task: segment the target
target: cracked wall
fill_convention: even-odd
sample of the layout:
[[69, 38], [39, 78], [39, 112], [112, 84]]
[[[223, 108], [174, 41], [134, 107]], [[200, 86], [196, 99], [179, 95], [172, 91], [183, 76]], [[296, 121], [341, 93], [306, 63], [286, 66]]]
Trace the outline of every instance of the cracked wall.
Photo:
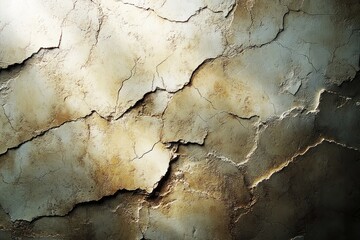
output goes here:
[[356, 0], [183, 0], [61, 0], [0, 0], [0, 239], [337, 239], [360, 239], [360, 192], [359, 188], [360, 154], [360, 2]]

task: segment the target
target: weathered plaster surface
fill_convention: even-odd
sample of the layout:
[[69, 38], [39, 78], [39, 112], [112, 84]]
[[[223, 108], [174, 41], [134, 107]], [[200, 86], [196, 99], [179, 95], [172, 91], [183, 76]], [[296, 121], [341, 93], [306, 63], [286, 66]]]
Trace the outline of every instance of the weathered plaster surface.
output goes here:
[[160, 0], [68, 0], [58, 1], [0, 0], [0, 239], [331, 239], [360, 239], [359, 201], [360, 119], [360, 4], [358, 0], [273, 0]]

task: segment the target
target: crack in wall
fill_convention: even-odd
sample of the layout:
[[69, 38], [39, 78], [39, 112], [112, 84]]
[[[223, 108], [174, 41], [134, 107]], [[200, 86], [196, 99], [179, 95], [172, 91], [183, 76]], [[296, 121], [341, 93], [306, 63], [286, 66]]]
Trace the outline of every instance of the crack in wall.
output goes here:
[[[127, 239], [193, 239], [249, 239], [273, 236], [269, 229], [280, 239], [311, 237], [311, 230], [300, 230], [314, 219], [322, 219], [317, 215], [316, 194], [341, 191], [335, 196], [327, 197], [327, 204], [340, 208], [333, 211], [341, 212], [343, 194], [347, 199], [346, 204], [351, 211], [358, 194], [351, 181], [356, 175], [351, 171], [358, 168], [356, 160], [360, 145], [357, 136], [357, 111], [360, 104], [356, 92], [340, 89], [344, 83], [353, 84], [353, 73], [358, 74], [358, 67], [354, 63], [358, 30], [354, 13], [358, 6], [354, 3], [349, 10], [344, 10], [350, 3], [333, 0], [329, 2], [282, 1], [270, 4], [265, 1], [222, 1], [218, 8], [205, 1], [183, 12], [180, 7], [187, 2], [180, 3], [176, 13], [171, 11], [170, 0], [154, 3], [143, 1], [128, 1], [109, 2], [92, 0], [86, 5], [77, 0], [69, 2], [60, 19], [61, 32], [57, 46], [41, 47], [20, 62], [0, 69], [0, 74], [6, 81], [0, 87], [4, 100], [1, 122], [5, 130], [0, 137], [6, 139], [26, 128], [32, 129], [30, 136], [1, 153], [1, 202], [6, 202], [5, 195], [12, 191], [13, 202], [19, 205], [17, 210], [13, 205], [0, 204], [5, 211], [0, 211], [0, 236], [22, 237], [77, 238], [77, 234], [96, 239], [122, 238]], [[28, 124], [26, 117], [13, 115], [6, 101], [18, 100], [7, 96], [27, 84], [39, 83], [30, 79], [22, 85], [13, 80], [16, 72], [26, 74], [36, 70], [38, 66], [47, 77], [40, 80], [45, 83], [60, 75], [52, 89], [46, 87], [37, 96], [47, 101], [48, 95], [62, 94], [59, 98], [67, 108], [86, 106], [86, 110], [61, 113], [62, 122]], [[88, 165], [99, 171], [90, 172], [91, 179], [99, 180], [92, 187], [98, 188], [94, 197], [71, 200], [75, 196], [89, 196], [81, 182]], [[35, 209], [32, 196], [42, 195], [50, 209], [34, 217], [16, 212]], [[309, 167], [303, 178], [314, 177], [313, 186], [301, 186], [294, 174], [295, 165]], [[70, 210], [61, 212], [57, 205], [62, 187], [74, 189], [74, 193], [61, 204], [73, 203]], [[86, 59], [79, 66], [75, 64], [71, 71], [62, 69], [78, 57]], [[40, 157], [27, 155], [28, 146], [38, 146]], [[42, 107], [27, 115], [35, 115], [50, 106], [58, 111], [57, 98], [53, 104]], [[316, 160], [328, 152], [334, 155], [335, 161]], [[18, 196], [20, 188], [33, 189], [31, 194]], [[44, 193], [39, 192], [40, 186], [57, 186]], [[309, 188], [313, 194], [303, 197], [298, 193]], [[58, 175], [62, 176], [63, 184], [51, 183]], [[85, 147], [78, 157], [70, 155], [81, 148], [83, 142]], [[59, 135], [45, 142], [40, 142], [58, 131]], [[72, 174], [61, 174], [64, 169], [79, 171]], [[36, 170], [28, 170], [42, 161], [47, 160]], [[73, 125], [85, 123], [78, 133]], [[28, 187], [22, 185], [32, 181], [40, 184]], [[86, 32], [83, 39], [75, 39], [80, 32]], [[115, 54], [104, 50], [113, 45]], [[52, 71], [54, 67], [62, 68], [55, 75]], [[148, 185], [138, 183], [149, 177]], [[141, 21], [152, 30], [141, 28]], [[58, 64], [53, 65], [45, 63], [50, 59]], [[328, 28], [330, 17], [334, 31]], [[23, 156], [12, 162], [11, 156]], [[73, 183], [64, 181], [75, 176]], [[53, 54], [45, 54], [54, 49], [59, 49]], [[310, 38], [306, 36], [307, 31], [313, 31]], [[65, 89], [73, 81], [73, 89]], [[61, 132], [69, 127], [69, 135]], [[97, 68], [101, 62], [104, 73]], [[329, 210], [329, 220], [335, 214]], [[62, 146], [68, 140], [72, 145]], [[12, 221], [23, 218], [29, 221]], [[77, 229], [69, 232], [70, 226]], [[304, 215], [297, 210], [303, 209]]]
[[262, 182], [270, 179], [272, 175], [277, 173], [278, 172], [279, 172], [285, 168], [299, 156], [305, 155], [309, 150], [316, 147], [324, 141], [326, 140], [323, 138], [320, 139], [320, 140], [309, 146], [304, 149], [306, 150], [297, 153], [292, 157], [288, 160], [283, 163], [277, 167], [273, 169], [269, 169], [271, 170], [264, 175], [259, 177], [258, 177], [250, 187], [253, 188], [255, 188]]
[[[127, 2], [123, 0], [118, 1], [125, 5], [129, 5], [141, 10], [146, 11], [152, 12], [153, 13], [162, 20], [174, 23], [183, 23], [181, 24], [187, 23], [194, 17], [206, 10], [209, 10], [211, 13], [216, 14], [220, 13], [224, 14], [223, 10], [219, 10], [217, 11], [212, 9], [207, 5], [200, 7], [189, 16], [184, 19], [171, 19], [160, 14], [154, 9], [150, 7], [146, 7], [138, 5], [133, 3]], [[231, 13], [234, 8], [235, 4], [236, 5], [234, 0], [234, 3], [230, 5], [229, 9], [225, 15], [224, 16], [224, 18], [227, 18]], [[160, 5], [159, 9], [163, 7], [166, 2], [166, 0]]]
[[62, 35], [60, 33], [59, 41], [57, 45], [56, 46], [48, 47], [40, 47], [37, 51], [33, 53], [22, 61], [18, 63], [11, 64], [4, 68], [0, 68], [0, 75], [4, 71], [10, 72], [15, 70], [20, 67], [21, 68], [24, 66], [31, 60], [35, 57], [41, 54], [54, 49], [59, 49], [59, 48], [61, 44]]

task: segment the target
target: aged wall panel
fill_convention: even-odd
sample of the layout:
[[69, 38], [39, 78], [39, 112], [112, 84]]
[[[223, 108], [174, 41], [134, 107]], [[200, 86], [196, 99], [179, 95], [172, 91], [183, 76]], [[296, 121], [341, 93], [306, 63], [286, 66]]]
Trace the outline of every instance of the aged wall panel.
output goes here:
[[360, 151], [360, 2], [356, 0], [159, 0], [155, 1], [143, 0], [0, 0], [0, 239], [273, 239], [360, 239], [359, 194]]

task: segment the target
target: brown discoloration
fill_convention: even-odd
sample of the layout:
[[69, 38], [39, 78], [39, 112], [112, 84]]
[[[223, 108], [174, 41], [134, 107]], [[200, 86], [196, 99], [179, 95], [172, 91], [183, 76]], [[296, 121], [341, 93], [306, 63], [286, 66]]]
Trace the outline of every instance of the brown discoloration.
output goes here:
[[73, 116], [70, 112], [70, 111], [65, 108], [61, 108], [60, 110], [56, 112], [53, 120], [53, 124], [55, 125], [59, 125], [63, 123], [72, 119], [73, 117]]
[[220, 79], [214, 83], [214, 85], [213, 90], [215, 94], [221, 96], [219, 97], [223, 97], [226, 98], [228, 95], [227, 89], [226, 88], [224, 83], [223, 85], [223, 83]]
[[[94, 171], [92, 175], [97, 186], [100, 190], [98, 195], [108, 195], [112, 194], [118, 190], [123, 189], [127, 186], [134, 186], [135, 182], [134, 177], [131, 170], [129, 170], [129, 167], [126, 167], [126, 162], [120, 160], [120, 158], [114, 156], [109, 160], [102, 164], [98, 164], [94, 166], [93, 171]], [[131, 188], [127, 190], [135, 190]]]

